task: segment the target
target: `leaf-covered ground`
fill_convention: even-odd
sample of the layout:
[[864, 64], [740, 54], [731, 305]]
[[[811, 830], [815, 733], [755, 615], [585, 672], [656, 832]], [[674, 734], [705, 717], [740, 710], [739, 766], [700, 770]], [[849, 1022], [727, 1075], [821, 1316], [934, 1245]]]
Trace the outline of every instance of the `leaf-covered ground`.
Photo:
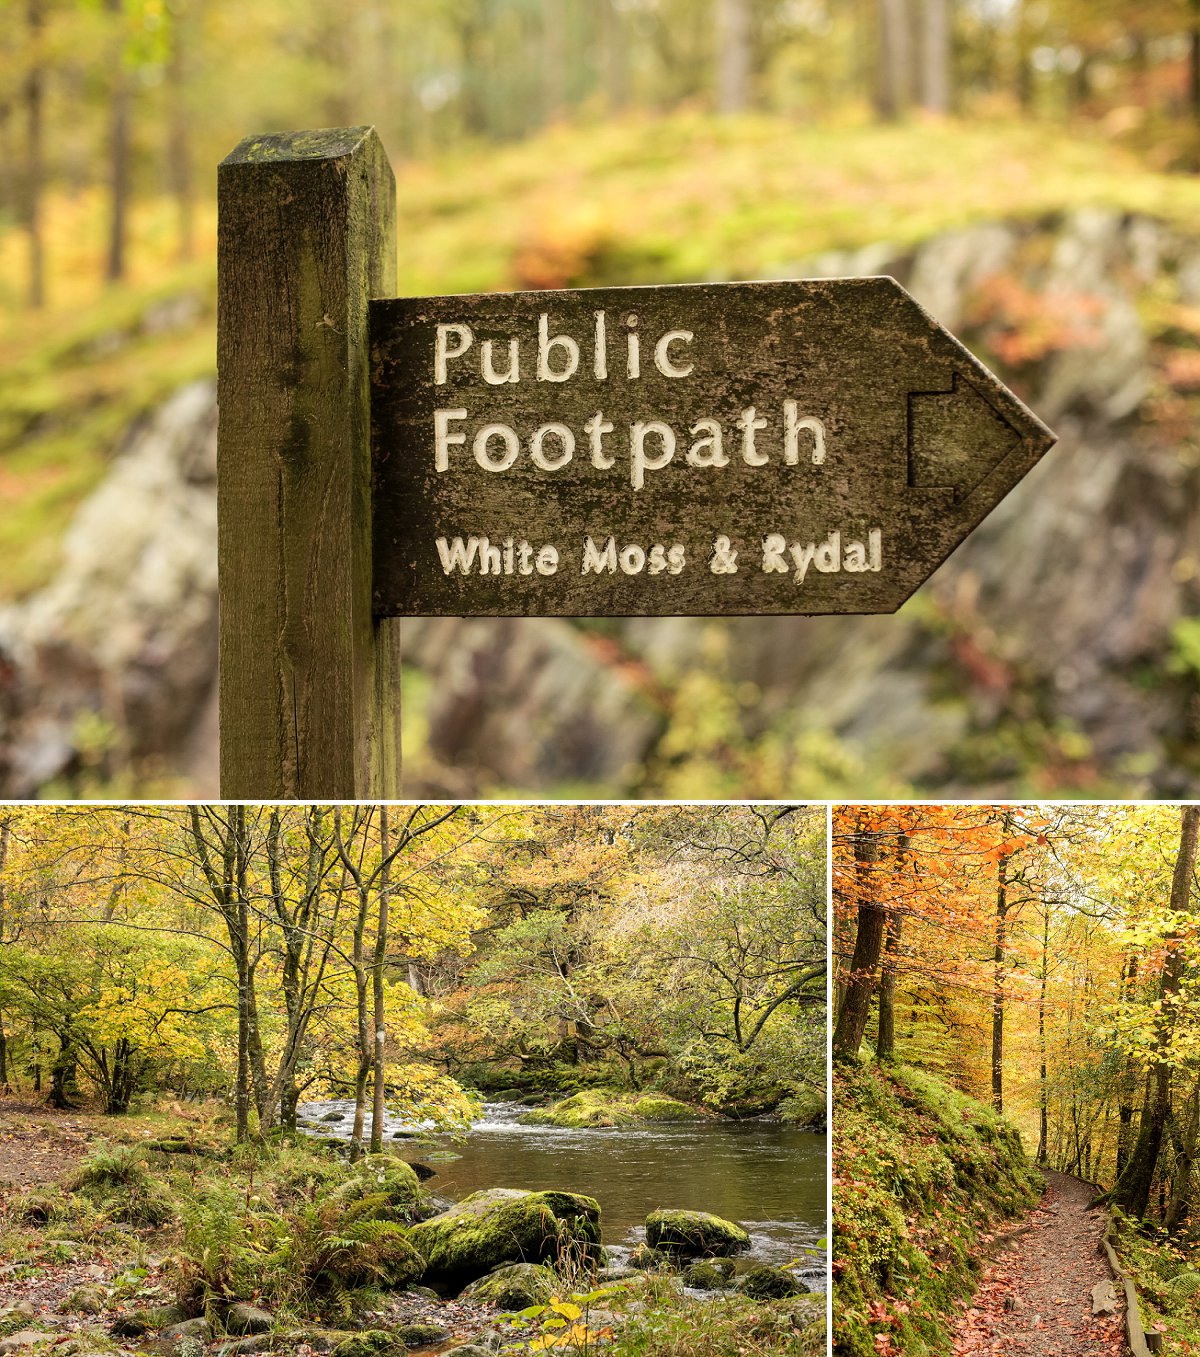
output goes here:
[[1104, 1211], [1087, 1209], [1095, 1191], [1074, 1178], [1046, 1171], [1047, 1192], [1020, 1232], [1009, 1240], [985, 1272], [954, 1332], [953, 1357], [1098, 1357], [1125, 1352], [1123, 1305], [1117, 1291], [1117, 1309], [1110, 1315], [1093, 1315], [1092, 1288], [1113, 1279], [1099, 1244], [1107, 1222]]

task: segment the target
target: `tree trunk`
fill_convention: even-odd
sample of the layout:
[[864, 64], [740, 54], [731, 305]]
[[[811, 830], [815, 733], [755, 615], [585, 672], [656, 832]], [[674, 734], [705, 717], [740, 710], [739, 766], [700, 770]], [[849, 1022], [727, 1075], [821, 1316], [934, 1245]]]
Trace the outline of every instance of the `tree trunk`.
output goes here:
[[48, 1099], [49, 1105], [55, 1109], [66, 1110], [72, 1107], [71, 1096], [76, 1090], [76, 1061], [69, 1036], [59, 1034], [60, 1049], [51, 1067], [51, 1083]]
[[601, 58], [607, 109], [610, 114], [618, 114], [624, 111], [629, 101], [627, 47], [627, 37], [621, 10], [617, 8], [616, 0], [598, 0], [601, 31]]
[[[1168, 1233], [1173, 1235], [1179, 1232], [1189, 1216], [1190, 1186], [1200, 1124], [1200, 1083], [1193, 1088], [1186, 1128], [1180, 1133], [1172, 1134], [1172, 1144], [1175, 1154], [1175, 1163], [1169, 1199], [1165, 1214], [1164, 1224]], [[1171, 1118], [1171, 1127], [1176, 1126], [1176, 1118]]]
[[123, 280], [126, 269], [126, 243], [130, 169], [130, 87], [124, 61], [124, 38], [121, 0], [107, 0], [107, 9], [111, 16], [115, 32], [111, 74], [112, 83], [110, 113], [110, 184], [111, 192], [109, 234], [106, 278], [110, 283]]
[[370, 1145], [372, 1153], [382, 1153], [386, 1092], [385, 1069], [385, 1055], [386, 1041], [384, 972], [389, 921], [390, 851], [388, 808], [385, 804], [380, 806], [381, 871], [378, 892], [377, 932], [372, 964], [373, 1014], [374, 1023], [373, 1062], [373, 1103]]
[[911, 38], [907, 0], [878, 0], [878, 55], [875, 85], [877, 114], [882, 121], [896, 121], [907, 106], [911, 66]]
[[[1126, 1062], [1119, 1077], [1118, 1092], [1118, 1124], [1115, 1175], [1119, 1179], [1129, 1159], [1133, 1142], [1133, 1132], [1134, 1096], [1137, 1084], [1136, 1070], [1131, 1063]], [[1135, 993], [1139, 962], [1138, 954], [1131, 951], [1122, 980], [1122, 1002], [1132, 1002]]]
[[177, 211], [178, 237], [177, 255], [181, 262], [191, 261], [195, 252], [194, 225], [194, 193], [189, 112], [187, 94], [188, 79], [187, 52], [189, 8], [185, 7], [171, 17], [170, 43], [166, 75], [169, 101], [168, 160], [168, 176]]
[[542, 63], [545, 122], [552, 125], [566, 117], [567, 103], [567, 60], [566, 7], [561, 0], [542, 0]]
[[951, 54], [949, 0], [924, 0], [921, 75], [921, 101], [923, 109], [938, 114], [946, 114], [950, 109], [951, 71]]
[[884, 936], [885, 914], [879, 903], [876, 873], [880, 856], [878, 839], [873, 832], [860, 829], [855, 838], [856, 872], [858, 891], [857, 930], [844, 999], [838, 1017], [833, 1040], [834, 1059], [853, 1059], [857, 1056], [867, 1026]]
[[[998, 1113], [1003, 1112], [1003, 1049], [1005, 1006], [1005, 974], [1007, 941], [1006, 934], [1007, 896], [1009, 855], [1005, 854], [998, 861], [997, 901], [993, 958], [992, 1041], [991, 1064], [993, 1106]], [[1006, 815], [1004, 826], [1008, 833], [1008, 819]]]
[[902, 932], [902, 916], [897, 906], [888, 914], [880, 982], [878, 1033], [876, 1055], [879, 1062], [894, 1059], [895, 1039], [895, 995], [897, 964]]
[[[1172, 1066], [1170, 1049], [1176, 1018], [1175, 998], [1180, 988], [1185, 962], [1180, 935], [1174, 932], [1166, 938], [1168, 948], [1160, 982], [1160, 1001], [1156, 1023], [1156, 1060], [1152, 1069], [1153, 1091], [1149, 1108], [1144, 1112], [1137, 1140], [1127, 1163], [1111, 1194], [1111, 1200], [1131, 1215], [1141, 1218], [1146, 1216], [1170, 1108]], [[1173, 875], [1170, 902], [1171, 912], [1181, 916], [1189, 913], [1191, 883], [1196, 861], [1198, 831], [1200, 827], [1200, 806], [1181, 806], [1180, 844]]]
[[734, 114], [743, 111], [749, 103], [750, 63], [750, 32], [747, 0], [716, 0], [717, 70], [718, 109], [721, 113]]
[[1046, 1014], [1049, 954], [1049, 906], [1043, 901], [1043, 931], [1038, 1016], [1039, 1064], [1039, 1139], [1035, 1163], [1045, 1166], [1048, 1161], [1048, 1070], [1046, 1036]]
[[1190, 0], [1191, 21], [1189, 31], [1189, 83], [1188, 87], [1190, 115], [1193, 121], [1200, 122], [1200, 0]]
[[44, 57], [42, 46], [45, 19], [44, 0], [28, 0], [27, 21], [30, 58], [24, 89], [24, 100], [26, 120], [26, 159], [24, 189], [24, 215], [29, 247], [28, 302], [31, 308], [41, 308], [45, 303], [45, 267], [42, 213], [42, 199], [44, 172], [43, 119], [44, 84]]

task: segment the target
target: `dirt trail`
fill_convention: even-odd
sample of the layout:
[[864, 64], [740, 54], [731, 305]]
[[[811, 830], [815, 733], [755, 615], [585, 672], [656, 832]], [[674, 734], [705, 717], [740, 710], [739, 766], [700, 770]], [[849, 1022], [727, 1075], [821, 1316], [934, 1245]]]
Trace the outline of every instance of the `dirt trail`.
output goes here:
[[82, 1117], [69, 1113], [56, 1113], [41, 1105], [0, 1098], [0, 1189], [50, 1183], [63, 1178], [87, 1152], [94, 1133]]
[[1047, 1191], [1039, 1207], [1031, 1213], [1022, 1232], [998, 1252], [996, 1260], [986, 1268], [980, 1285], [955, 1331], [953, 1352], [956, 1357], [1091, 1357], [1126, 1353], [1123, 1299], [1113, 1315], [1092, 1315], [1092, 1286], [1111, 1280], [1111, 1273], [1099, 1245], [1106, 1225], [1103, 1210], [1087, 1210], [1095, 1190], [1073, 1178], [1046, 1170]]

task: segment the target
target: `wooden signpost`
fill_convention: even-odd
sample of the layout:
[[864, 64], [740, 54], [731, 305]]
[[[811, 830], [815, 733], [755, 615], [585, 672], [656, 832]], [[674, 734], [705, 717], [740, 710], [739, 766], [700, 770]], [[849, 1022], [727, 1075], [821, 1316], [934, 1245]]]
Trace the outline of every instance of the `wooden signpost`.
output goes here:
[[358, 128], [247, 139], [219, 168], [219, 301], [222, 794], [228, 797], [388, 797], [399, 791], [397, 616], [817, 614], [894, 612], [1053, 444], [1055, 436], [891, 278], [656, 287], [394, 299], [395, 224], [391, 170], [374, 131]]

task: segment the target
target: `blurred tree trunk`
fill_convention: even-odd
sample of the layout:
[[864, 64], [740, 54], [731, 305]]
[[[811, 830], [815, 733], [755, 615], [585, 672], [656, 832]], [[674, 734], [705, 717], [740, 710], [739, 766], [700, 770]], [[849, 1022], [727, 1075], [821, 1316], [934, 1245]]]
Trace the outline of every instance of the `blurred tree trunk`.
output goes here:
[[106, 0], [106, 8], [111, 16], [114, 31], [111, 76], [110, 130], [109, 139], [111, 203], [106, 279], [111, 282], [121, 281], [126, 273], [126, 250], [127, 218], [130, 172], [130, 87], [125, 62], [123, 20], [121, 0]]
[[610, 113], [617, 114], [625, 109], [629, 99], [628, 72], [628, 39], [621, 11], [617, 8], [616, 0], [598, 0], [601, 31], [601, 58], [607, 108]]
[[545, 122], [551, 124], [561, 121], [566, 116], [567, 102], [567, 52], [566, 11], [562, 0], [542, 0], [542, 70]]
[[482, 48], [483, 23], [478, 8], [473, 4], [466, 7], [458, 21], [458, 38], [461, 79], [461, 99], [463, 130], [470, 137], [483, 137], [487, 130], [486, 110], [483, 93]]
[[178, 258], [185, 262], [194, 258], [194, 190], [189, 110], [187, 93], [189, 73], [187, 66], [190, 12], [191, 6], [184, 4], [174, 11], [171, 22], [167, 68], [167, 86], [169, 106], [168, 145], [168, 176], [171, 190], [176, 202], [178, 229]]
[[881, 120], [893, 121], [900, 117], [907, 103], [912, 63], [910, 21], [907, 0], [878, 0], [878, 60], [876, 80], [876, 111]]
[[750, 49], [750, 36], [748, 0], [716, 0], [716, 20], [718, 75], [718, 110], [728, 114], [744, 111], [749, 101]]
[[1194, 121], [1200, 122], [1200, 0], [1190, 0], [1189, 9], [1191, 18], [1189, 32], [1189, 105], [1191, 116]]
[[921, 106], [928, 111], [941, 114], [949, 112], [951, 96], [950, 0], [923, 0], [923, 31], [921, 73]]
[[44, 0], [28, 0], [27, 23], [29, 46], [29, 61], [24, 88], [24, 100], [26, 119], [26, 161], [24, 181], [24, 216], [29, 245], [28, 302], [31, 308], [41, 308], [45, 303], [45, 272], [42, 215], [42, 199], [44, 172], [44, 142], [43, 111], [45, 70], [42, 44], [45, 20]]

